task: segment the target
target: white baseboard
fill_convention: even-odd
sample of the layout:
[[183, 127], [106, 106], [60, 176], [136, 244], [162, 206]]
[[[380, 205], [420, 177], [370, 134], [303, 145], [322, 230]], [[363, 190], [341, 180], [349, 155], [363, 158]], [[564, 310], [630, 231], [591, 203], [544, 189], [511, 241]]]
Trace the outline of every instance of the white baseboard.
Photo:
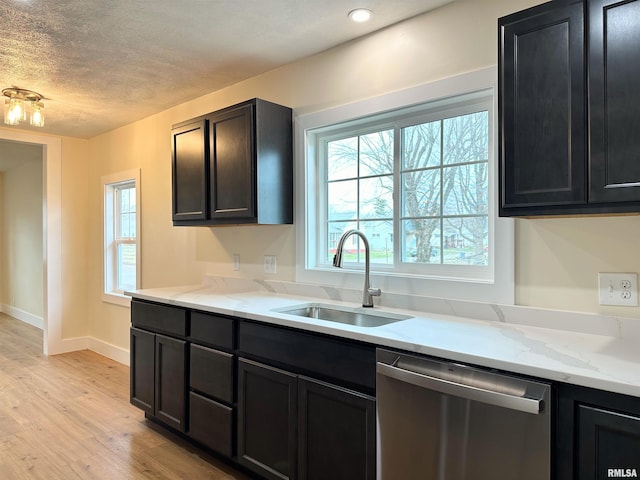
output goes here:
[[3, 304], [1, 306], [1, 311], [12, 317], [36, 327], [40, 329], [44, 329], [44, 322], [42, 317], [37, 316], [25, 311], [9, 305]]
[[91, 350], [101, 355], [128, 366], [130, 365], [130, 355], [128, 350], [89, 336], [84, 337], [78, 337], [66, 339], [62, 339], [51, 354], [56, 354], [67, 353], [80, 350]]
[[[50, 347], [49, 355], [53, 355], [82, 350], [90, 350], [127, 366], [130, 366], [130, 354], [128, 350], [89, 336], [64, 339]], [[0, 304], [0, 311], [12, 317], [41, 329], [45, 328], [43, 318], [8, 305]]]
[[88, 337], [88, 349], [106, 357], [128, 366], [130, 365], [130, 351], [114, 345], [92, 337]]

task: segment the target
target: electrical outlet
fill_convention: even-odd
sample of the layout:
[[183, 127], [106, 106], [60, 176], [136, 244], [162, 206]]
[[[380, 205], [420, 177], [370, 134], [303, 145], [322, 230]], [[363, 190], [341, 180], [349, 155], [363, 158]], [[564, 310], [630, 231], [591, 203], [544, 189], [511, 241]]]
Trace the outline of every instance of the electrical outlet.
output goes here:
[[233, 254], [233, 270], [235, 271], [239, 271], [240, 269], [240, 255], [238, 254]]
[[599, 285], [599, 301], [600, 305], [631, 306], [638, 306], [638, 275], [635, 273], [598, 273]]
[[277, 273], [277, 263], [276, 256], [274, 255], [265, 255], [264, 258], [264, 272], [273, 274]]

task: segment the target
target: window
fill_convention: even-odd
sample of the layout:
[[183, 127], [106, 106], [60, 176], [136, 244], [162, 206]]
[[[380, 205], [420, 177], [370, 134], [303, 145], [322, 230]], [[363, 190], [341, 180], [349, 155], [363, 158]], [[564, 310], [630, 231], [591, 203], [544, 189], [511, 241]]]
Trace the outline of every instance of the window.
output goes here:
[[138, 288], [139, 270], [139, 192], [139, 171], [132, 171], [103, 178], [104, 196], [104, 286], [103, 300], [128, 306], [128, 298], [123, 292]]
[[306, 146], [300, 154], [304, 159], [304, 212], [299, 212], [306, 224], [298, 244], [304, 255], [297, 272], [298, 280], [325, 283], [348, 282], [348, 275], [363, 269], [364, 247], [357, 236], [350, 237], [346, 244], [343, 263], [346, 273], [331, 267], [337, 241], [346, 230], [359, 229], [365, 233], [370, 242], [372, 271], [389, 291], [407, 293], [408, 281], [424, 295], [513, 303], [512, 221], [497, 218], [495, 177], [496, 165], [494, 98], [495, 73], [494, 69], [469, 74], [406, 91], [298, 119], [299, 144]]
[[[422, 264], [467, 265], [488, 265], [488, 147], [490, 98], [483, 98], [463, 108], [440, 110], [425, 118], [400, 116], [391, 126], [385, 117], [383, 128], [370, 127], [359, 133], [350, 128], [336, 135], [330, 130], [315, 134], [319, 154], [318, 165], [323, 168], [321, 180], [324, 185], [326, 202], [318, 205], [323, 222], [320, 232], [327, 247], [317, 264], [329, 263], [335, 252], [337, 240], [346, 231], [353, 228], [362, 230], [368, 237], [371, 247], [371, 262], [393, 267], [397, 271], [421, 271], [414, 266]], [[358, 237], [353, 237], [353, 243], [344, 260], [363, 263], [363, 252]]]

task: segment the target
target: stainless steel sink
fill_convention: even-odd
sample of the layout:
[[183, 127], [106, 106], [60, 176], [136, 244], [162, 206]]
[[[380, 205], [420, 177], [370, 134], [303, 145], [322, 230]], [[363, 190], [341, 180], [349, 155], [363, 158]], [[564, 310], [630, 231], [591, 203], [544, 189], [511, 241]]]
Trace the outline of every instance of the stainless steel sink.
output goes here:
[[365, 312], [363, 308], [351, 309], [319, 304], [305, 304], [292, 307], [273, 310], [282, 313], [297, 316], [334, 322], [361, 327], [376, 327], [412, 318], [411, 316], [390, 313], [386, 312], [376, 313]]

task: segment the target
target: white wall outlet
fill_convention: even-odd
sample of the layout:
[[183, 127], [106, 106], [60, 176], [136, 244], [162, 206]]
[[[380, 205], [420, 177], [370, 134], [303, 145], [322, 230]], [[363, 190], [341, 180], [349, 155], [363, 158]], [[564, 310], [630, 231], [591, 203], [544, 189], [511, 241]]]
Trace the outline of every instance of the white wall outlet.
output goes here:
[[264, 258], [264, 272], [273, 274], [277, 273], [277, 260], [275, 255], [265, 255]]
[[631, 306], [638, 306], [638, 277], [637, 273], [598, 273], [599, 287], [599, 301], [600, 305]]
[[233, 270], [235, 271], [239, 271], [240, 269], [240, 255], [238, 254], [233, 254]]

